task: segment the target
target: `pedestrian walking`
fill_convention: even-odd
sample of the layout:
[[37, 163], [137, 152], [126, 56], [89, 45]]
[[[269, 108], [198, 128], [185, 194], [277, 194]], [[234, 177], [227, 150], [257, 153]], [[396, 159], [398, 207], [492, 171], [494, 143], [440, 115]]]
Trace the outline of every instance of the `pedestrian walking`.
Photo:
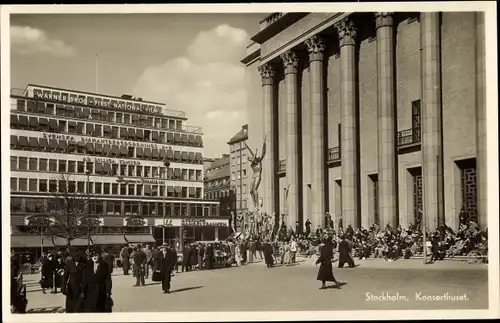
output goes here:
[[322, 282], [320, 289], [326, 289], [326, 282], [328, 281], [335, 282], [336, 286], [339, 287], [339, 282], [335, 278], [333, 274], [333, 264], [332, 266], [333, 250], [330, 236], [323, 241], [324, 245], [321, 250], [320, 257], [316, 260], [316, 265], [321, 264], [317, 276], [317, 280]]
[[162, 279], [162, 289], [165, 294], [170, 294], [171, 282], [172, 272], [174, 269], [175, 264], [177, 260], [177, 255], [176, 251], [167, 244], [162, 244], [162, 255], [160, 259], [160, 271]]
[[339, 261], [338, 266], [339, 268], [343, 268], [344, 264], [347, 263], [351, 269], [352, 268], [356, 266], [355, 265], [351, 255], [351, 248], [349, 243], [346, 239], [345, 235], [341, 235], [341, 241], [338, 248], [339, 250]]
[[264, 258], [267, 268], [271, 268], [274, 266], [273, 253], [273, 248], [271, 244], [269, 239], [266, 239], [263, 245], [263, 248]]

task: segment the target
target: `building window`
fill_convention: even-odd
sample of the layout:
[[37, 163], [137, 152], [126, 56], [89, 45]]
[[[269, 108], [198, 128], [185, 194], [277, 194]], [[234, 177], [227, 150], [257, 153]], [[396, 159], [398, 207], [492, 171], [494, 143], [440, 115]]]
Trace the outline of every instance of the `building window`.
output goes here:
[[68, 173], [76, 173], [76, 161], [68, 161]]
[[84, 174], [85, 172], [85, 162], [81, 161], [78, 161], [77, 164], [77, 173], [80, 174]]
[[102, 183], [98, 182], [96, 183], [95, 184], [95, 194], [102, 194]]
[[11, 171], [13, 171], [17, 170], [17, 164], [18, 158], [16, 157], [11, 157]]
[[127, 195], [127, 184], [120, 184], [120, 195]]
[[19, 181], [19, 191], [27, 191], [27, 187], [28, 183], [26, 178], [20, 178]]
[[74, 181], [68, 181], [68, 192], [71, 193], [75, 193], [76, 191], [76, 182]]
[[57, 172], [57, 160], [53, 159], [50, 159], [49, 162], [49, 171], [52, 172]]
[[116, 113], [116, 123], [121, 123], [123, 122], [122, 118], [123, 120], [123, 114], [121, 113]]
[[81, 181], [78, 181], [77, 184], [77, 191], [81, 193], [84, 193], [85, 191], [85, 182]]
[[22, 212], [22, 198], [11, 198], [11, 212], [13, 213], [17, 213]]
[[234, 171], [231, 176], [231, 178], [233, 181], [236, 180], [236, 174]]
[[19, 157], [19, 170], [27, 170], [27, 169], [28, 164], [27, 166], [28, 161], [26, 157]]
[[17, 182], [18, 184], [17, 178], [12, 178], [10, 179], [11, 191], [17, 191], [18, 189]]
[[78, 134], [85, 134], [85, 123], [79, 122], [77, 124], [77, 130], [76, 130]]
[[66, 165], [66, 160], [59, 160], [59, 173], [65, 173], [67, 172]]
[[118, 188], [119, 184], [113, 183], [112, 186], [112, 192], [110, 192], [114, 195], [118, 195]]
[[477, 223], [478, 219], [477, 210], [477, 173], [476, 162], [475, 158], [470, 160], [460, 161], [458, 164], [460, 168], [461, 182], [462, 206], [469, 219]]
[[128, 195], [135, 195], [135, 184], [129, 184], [128, 189]]
[[39, 182], [39, 192], [47, 192], [48, 188], [47, 181], [46, 179], [40, 179]]
[[246, 185], [245, 183], [242, 187], [242, 194], [246, 194]]
[[36, 192], [38, 188], [38, 184], [37, 179], [29, 179], [29, 191], [34, 192]]
[[46, 159], [39, 159], [39, 171], [43, 171], [43, 172], [47, 171], [47, 169], [48, 163], [47, 165], [48, 160]]
[[246, 169], [244, 169], [243, 168], [242, 173], [243, 178], [246, 178], [247, 174], [246, 173]]
[[374, 219], [374, 223], [378, 225], [380, 224], [379, 209], [378, 187], [379, 182], [378, 181], [378, 176], [377, 174], [373, 174], [368, 176], [371, 182], [371, 191], [372, 189], [371, 196], [371, 205], [373, 213]]
[[56, 191], [57, 193], [57, 180], [49, 180], [49, 192], [55, 193]]

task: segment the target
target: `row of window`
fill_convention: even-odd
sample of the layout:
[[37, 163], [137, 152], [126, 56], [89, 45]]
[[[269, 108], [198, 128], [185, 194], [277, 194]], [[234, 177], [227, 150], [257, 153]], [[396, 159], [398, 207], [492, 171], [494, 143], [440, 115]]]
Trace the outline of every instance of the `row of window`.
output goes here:
[[210, 188], [217, 187], [221, 186], [230, 185], [229, 179], [227, 178], [223, 178], [225, 179], [220, 179], [208, 181], [205, 184], [206, 188]]
[[190, 169], [172, 168], [152, 166], [130, 165], [114, 163], [113, 164], [107, 163], [84, 161], [74, 161], [62, 159], [53, 159], [30, 157], [21, 157], [11, 156], [11, 171], [30, 171], [51, 172], [75, 174], [109, 176], [121, 176], [147, 178], [156, 178], [165, 179], [166, 172], [166, 179], [189, 181], [202, 181], [202, 171]]
[[240, 142], [230, 145], [230, 152], [232, 153], [238, 151], [242, 149], [246, 149], [246, 145], [244, 145], [248, 142], [246, 140], [241, 142]]
[[[74, 205], [92, 215], [130, 215], [153, 216], [219, 216], [219, 208], [218, 204], [183, 203], [126, 201], [114, 201], [90, 200], [89, 202], [81, 201], [80, 205]], [[37, 213], [44, 213], [48, 210], [58, 209], [60, 206], [57, 199], [31, 198], [11, 197], [11, 213], [26, 213], [30, 214]]]
[[235, 166], [246, 163], [247, 160], [246, 155], [247, 154], [243, 154], [240, 160], [240, 156], [236, 157], [232, 157], [232, 165]]
[[242, 178], [246, 178], [247, 177], [247, 173], [246, 169], [242, 169], [241, 172], [239, 171], [232, 172], [231, 176], [231, 180], [233, 180], [233, 181], [238, 179], [238, 180]]
[[78, 193], [70, 196], [86, 193], [100, 195], [142, 196], [182, 198], [202, 198], [202, 188], [175, 186], [167, 186], [165, 195], [165, 185], [161, 184], [114, 183], [90, 182], [69, 180], [63, 179], [59, 180], [55, 179], [52, 180], [31, 178], [19, 178], [11, 177], [10, 181], [11, 187], [11, 191], [26, 192], [49, 192], [53, 194], [58, 194], [67, 195], [71, 193]]
[[162, 149], [125, 146], [87, 142], [77, 142], [72, 140], [56, 139], [51, 139], [11, 135], [10, 146], [11, 150], [21, 150], [60, 153], [79, 154], [103, 157], [128, 158], [134, 158], [144, 160], [154, 160], [161, 161], [166, 160], [186, 163], [203, 164], [203, 157], [201, 152], [194, 152], [178, 151]]
[[205, 194], [205, 198], [208, 199], [213, 199], [226, 198], [230, 197], [230, 190], [216, 190], [218, 191], [206, 192]]
[[36, 131], [65, 134], [83, 135], [87, 136], [112, 139], [130, 140], [142, 142], [150, 142], [164, 144], [202, 147], [203, 143], [202, 136], [193, 134], [168, 132], [152, 130], [122, 127], [98, 124], [91, 122], [79, 122], [56, 119], [40, 118], [34, 116], [16, 115], [11, 113], [10, 121], [12, 129]]
[[106, 122], [130, 125], [146, 127], [150, 127], [173, 130], [180, 131], [184, 130], [182, 120], [176, 120], [158, 116], [148, 116], [139, 114], [118, 112], [95, 108], [85, 108], [68, 105], [48, 103], [36, 100], [26, 100], [16, 99], [16, 110], [18, 111], [57, 116], [62, 117], [104, 121]]

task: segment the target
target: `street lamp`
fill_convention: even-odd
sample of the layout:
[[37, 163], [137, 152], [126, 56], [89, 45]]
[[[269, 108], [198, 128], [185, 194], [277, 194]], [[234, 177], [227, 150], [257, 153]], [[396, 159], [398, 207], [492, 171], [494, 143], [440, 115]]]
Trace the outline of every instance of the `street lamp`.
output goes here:
[[87, 211], [88, 218], [86, 222], [87, 222], [88, 230], [87, 234], [89, 255], [90, 253], [91, 239], [91, 235], [90, 216], [90, 170], [88, 169], [87, 168], [85, 172], [86, 176], [87, 196]]
[[166, 204], [167, 184], [167, 175], [170, 164], [170, 163], [166, 158], [164, 161], [165, 170], [163, 178], [164, 182], [163, 202], [163, 213], [162, 211], [163, 219], [162, 238], [162, 243], [165, 244], [165, 232], [166, 212]]

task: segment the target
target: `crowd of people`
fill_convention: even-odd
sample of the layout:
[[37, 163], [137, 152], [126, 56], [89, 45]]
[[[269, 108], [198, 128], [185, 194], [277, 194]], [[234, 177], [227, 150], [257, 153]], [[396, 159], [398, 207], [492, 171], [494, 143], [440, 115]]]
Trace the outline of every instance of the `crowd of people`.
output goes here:
[[[186, 244], [180, 253], [168, 245], [125, 246], [116, 257], [110, 250], [95, 249], [84, 252], [67, 251], [49, 252], [40, 259], [40, 285], [44, 294], [48, 289], [52, 293], [62, 292], [66, 297], [66, 312], [110, 312], [114, 303], [111, 298], [112, 282], [111, 275], [116, 266], [121, 267], [125, 276], [132, 274], [135, 279], [135, 287], [144, 286], [147, 278], [160, 283], [164, 293], [170, 293], [171, 277], [177, 273], [198, 270], [209, 270], [219, 267], [241, 266], [263, 260], [268, 268], [273, 268], [276, 264], [289, 265], [295, 264], [297, 253], [307, 258], [315, 256], [320, 267], [317, 279], [322, 282], [322, 288], [326, 288], [326, 281], [338, 282], [334, 277], [330, 267], [333, 259], [338, 259], [338, 267], [342, 267], [346, 264], [350, 267], [355, 267], [354, 259], [381, 258], [389, 262], [402, 258], [408, 259], [423, 253], [423, 232], [419, 228], [420, 224], [412, 225], [407, 229], [388, 225], [383, 229], [374, 224], [367, 228], [354, 229], [350, 224], [344, 230], [340, 221], [337, 231], [333, 229], [332, 221], [326, 221], [326, 225], [311, 232], [311, 222], [307, 220], [303, 231], [297, 224], [296, 231], [282, 223], [271, 235], [244, 232], [224, 241], [198, 242]], [[430, 262], [450, 257], [468, 255], [473, 251], [482, 250], [487, 259], [487, 228], [481, 230], [475, 221], [460, 216], [459, 228], [455, 231], [444, 223], [436, 231], [427, 233], [427, 242], [426, 247], [431, 257]], [[26, 292], [22, 282], [22, 262], [19, 257], [13, 256], [11, 260], [12, 284], [11, 306], [15, 312], [24, 312], [26, 305]], [[33, 263], [33, 258], [24, 260]]]

